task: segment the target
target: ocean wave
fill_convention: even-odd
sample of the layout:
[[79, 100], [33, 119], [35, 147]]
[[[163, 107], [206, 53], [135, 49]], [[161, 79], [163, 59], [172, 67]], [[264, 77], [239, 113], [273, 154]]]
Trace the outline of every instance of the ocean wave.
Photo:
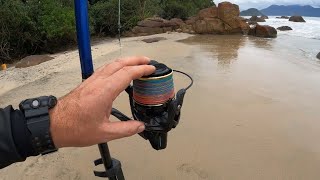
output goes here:
[[306, 23], [303, 23], [291, 22], [286, 19], [278, 19], [274, 17], [270, 17], [270, 19], [267, 19], [266, 22], [259, 23], [259, 24], [264, 25], [269, 25], [274, 27], [277, 28], [281, 26], [289, 26], [294, 30], [290, 31], [278, 31], [279, 35], [284, 34], [292, 36], [304, 37], [306, 38], [320, 40], [320, 18], [312, 17], [304, 17], [304, 18], [306, 21]]

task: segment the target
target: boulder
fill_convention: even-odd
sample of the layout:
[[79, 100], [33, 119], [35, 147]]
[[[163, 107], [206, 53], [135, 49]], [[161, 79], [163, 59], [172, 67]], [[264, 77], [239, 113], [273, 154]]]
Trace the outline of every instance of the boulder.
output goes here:
[[286, 31], [293, 30], [291, 27], [287, 26], [283, 26], [276, 28], [281, 31]]
[[213, 34], [223, 34], [225, 30], [224, 24], [220, 19], [214, 18], [205, 18], [204, 20], [206, 23], [206, 33]]
[[163, 32], [169, 32], [173, 31], [173, 28], [171, 27], [163, 27]]
[[242, 34], [243, 34], [247, 35], [250, 29], [249, 23], [248, 25], [246, 22], [239, 20], [240, 30], [241, 28]]
[[319, 59], [320, 59], [320, 52], [319, 52], [316, 57]]
[[17, 63], [15, 67], [18, 68], [24, 68], [37, 65], [50, 60], [54, 59], [55, 58], [45, 55], [30, 55], [32, 56], [28, 56], [24, 58]]
[[221, 19], [224, 23], [228, 25], [232, 28], [238, 28], [239, 26], [239, 19], [236, 18], [239, 17], [240, 13], [239, 6], [235, 4], [233, 4], [229, 2], [221, 2], [223, 3], [219, 3], [218, 8], [218, 18]]
[[149, 18], [138, 22], [138, 26], [145, 27], [155, 28], [158, 27], [163, 27], [164, 25], [164, 21], [160, 21], [160, 19], [155, 19]]
[[202, 20], [205, 18], [217, 18], [218, 16], [218, 8], [216, 7], [208, 7], [210, 8], [203, 9], [199, 11], [198, 16], [199, 19]]
[[249, 20], [255, 22], [266, 22], [265, 19], [260, 18], [256, 16], [252, 16]]
[[264, 15], [259, 18], [263, 19], [269, 19], [269, 17]]
[[188, 25], [192, 25], [196, 22], [197, 18], [198, 17], [190, 17], [184, 22]]
[[157, 27], [158, 28], [147, 27], [135, 26], [132, 30], [133, 33], [138, 34], [145, 34], [149, 35], [162, 33], [164, 32], [163, 28]]
[[248, 21], [248, 24], [251, 25], [256, 25], [259, 24], [255, 21]]
[[302, 16], [291, 16], [289, 19], [289, 21], [296, 22], [306, 22], [303, 18]]
[[199, 34], [203, 34], [207, 33], [207, 25], [206, 21], [202, 20], [197, 20], [194, 25], [194, 31]]
[[183, 20], [179, 18], [174, 18], [170, 20], [171, 22], [176, 24], [179, 25], [184, 25], [185, 24]]
[[191, 33], [189, 32], [193, 31], [193, 26], [191, 25], [183, 24], [185, 25], [181, 25], [180, 27], [182, 30], [182, 32], [187, 33]]
[[177, 28], [183, 26], [181, 25], [185, 25], [184, 21], [182, 19], [176, 18], [174, 18], [170, 20], [171, 25], [173, 25], [173, 27]]
[[144, 39], [141, 41], [148, 43], [152, 43], [157, 42], [162, 40], [166, 40], [166, 38], [162, 37], [156, 37], [152, 38]]
[[250, 29], [248, 34], [251, 35], [259, 37], [270, 38], [276, 38], [277, 36], [277, 30], [273, 27], [266, 25], [256, 25], [256, 27], [251, 29]]

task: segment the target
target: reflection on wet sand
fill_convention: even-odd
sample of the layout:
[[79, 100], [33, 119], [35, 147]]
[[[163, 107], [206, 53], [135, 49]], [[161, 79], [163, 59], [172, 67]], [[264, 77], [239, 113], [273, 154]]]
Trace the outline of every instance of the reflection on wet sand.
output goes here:
[[248, 38], [250, 41], [255, 47], [269, 50], [272, 50], [274, 42], [274, 39], [262, 38], [252, 37], [248, 37]]
[[240, 35], [232, 36], [222, 36], [204, 35], [200, 35], [198, 36], [194, 36], [184, 40], [180, 41], [191, 45], [199, 45], [205, 52], [209, 52], [214, 59], [217, 58], [218, 62], [219, 65], [223, 67], [224, 66], [229, 66], [232, 62], [237, 60], [238, 56], [238, 50], [242, 47], [243, 47], [247, 39], [245, 36], [238, 36]]

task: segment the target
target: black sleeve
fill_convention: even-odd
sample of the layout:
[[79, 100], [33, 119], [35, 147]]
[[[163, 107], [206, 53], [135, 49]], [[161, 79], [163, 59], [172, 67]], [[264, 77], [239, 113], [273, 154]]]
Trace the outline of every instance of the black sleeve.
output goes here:
[[24, 161], [27, 157], [31, 156], [35, 156], [37, 155], [31, 143], [31, 135], [27, 127], [26, 122], [24, 116], [21, 111], [13, 109], [11, 105], [2, 110], [0, 107], [0, 168], [3, 168], [12, 164], [12, 163]]

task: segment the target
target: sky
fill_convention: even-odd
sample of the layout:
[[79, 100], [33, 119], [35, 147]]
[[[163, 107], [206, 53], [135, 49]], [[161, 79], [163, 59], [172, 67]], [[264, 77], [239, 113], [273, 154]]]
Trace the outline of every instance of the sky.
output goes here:
[[239, 5], [241, 10], [245, 10], [251, 8], [263, 9], [271, 5], [297, 5], [295, 4], [304, 5], [310, 5], [314, 7], [320, 7], [320, 0], [215, 0], [213, 1], [217, 4], [224, 1], [228, 1]]

